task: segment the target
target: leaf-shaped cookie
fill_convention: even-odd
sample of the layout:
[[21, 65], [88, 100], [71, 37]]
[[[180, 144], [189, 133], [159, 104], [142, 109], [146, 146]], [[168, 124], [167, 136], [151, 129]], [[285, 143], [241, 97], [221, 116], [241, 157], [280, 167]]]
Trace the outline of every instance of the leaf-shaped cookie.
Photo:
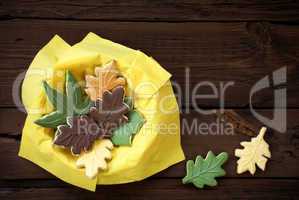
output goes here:
[[91, 151], [82, 153], [76, 162], [76, 167], [80, 168], [84, 167], [86, 176], [91, 179], [95, 178], [98, 173], [98, 169], [105, 170], [107, 169], [107, 160], [110, 160], [112, 157], [111, 150], [113, 149], [113, 145], [111, 141], [108, 139], [106, 139], [102, 140], [96, 141]]
[[223, 176], [225, 175], [225, 171], [220, 166], [226, 162], [228, 158], [228, 154], [225, 152], [223, 152], [216, 156], [212, 153], [214, 152], [209, 151], [205, 159], [204, 160], [201, 156], [197, 156], [195, 162], [195, 164], [193, 160], [189, 160], [186, 165], [187, 174], [183, 179], [183, 184], [193, 183], [197, 188], [203, 188], [205, 184], [206, 185], [211, 186], [216, 186], [218, 182], [214, 179], [217, 177]]
[[84, 94], [80, 86], [75, 79], [70, 71], [67, 71], [66, 78], [66, 95], [56, 90], [49, 86], [49, 84], [45, 81], [43, 82], [43, 86], [49, 100], [53, 106], [55, 110], [52, 112], [43, 116], [34, 122], [41, 126], [51, 128], [57, 128], [57, 126], [61, 125], [66, 123], [66, 118], [68, 117], [75, 116], [87, 113], [92, 105], [92, 103], [88, 97]]
[[96, 102], [96, 106], [95, 107], [91, 107], [89, 114], [94, 120], [98, 125], [99, 127], [105, 131], [105, 137], [108, 138], [112, 136], [112, 132], [118, 127], [122, 124], [128, 122], [128, 118], [124, 115], [127, 114], [129, 110], [129, 106], [128, 105], [124, 103], [124, 91], [123, 87], [118, 87], [112, 90], [112, 92], [106, 91], [104, 92], [103, 97], [102, 99], [98, 99]]
[[82, 116], [68, 117], [67, 118], [67, 125], [60, 125], [57, 130], [56, 135], [53, 142], [56, 145], [64, 147], [70, 148], [72, 153], [76, 155], [80, 154], [82, 150], [86, 151], [89, 150], [95, 140], [103, 136], [103, 132], [91, 118], [85, 115]]
[[254, 174], [256, 170], [256, 166], [254, 165], [257, 165], [260, 169], [265, 170], [266, 162], [267, 162], [267, 158], [271, 158], [271, 154], [269, 149], [269, 145], [265, 142], [264, 138], [263, 138], [266, 131], [266, 127], [262, 127], [258, 136], [254, 138], [251, 139], [251, 142], [243, 142], [239, 143], [245, 148], [243, 149], [236, 149], [235, 152], [235, 156], [240, 158], [237, 162], [238, 166], [237, 167], [237, 173], [240, 174], [248, 170], [252, 175]]
[[113, 135], [111, 139], [114, 145], [125, 146], [131, 145], [133, 135], [137, 134], [145, 122], [145, 120], [141, 114], [138, 111], [134, 110], [133, 110], [128, 113], [128, 117], [129, 121], [118, 128], [113, 132]]
[[108, 90], [109, 92], [113, 89], [118, 86], [124, 86], [125, 84], [125, 80], [122, 76], [121, 78], [119, 72], [117, 69], [116, 65], [116, 61], [113, 60], [101, 67], [96, 67], [95, 70], [95, 76], [87, 75], [86, 76], [86, 92], [89, 96], [92, 101], [95, 101], [100, 98], [101, 99], [104, 92]]

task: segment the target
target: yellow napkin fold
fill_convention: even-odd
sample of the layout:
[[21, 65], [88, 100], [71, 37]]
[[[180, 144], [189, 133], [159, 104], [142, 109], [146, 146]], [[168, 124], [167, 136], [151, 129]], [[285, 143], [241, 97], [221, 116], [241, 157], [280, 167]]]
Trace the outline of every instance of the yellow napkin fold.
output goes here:
[[[19, 155], [35, 163], [66, 182], [89, 190], [94, 191], [97, 184], [114, 184], [125, 183], [142, 180], [184, 159], [184, 154], [181, 148], [180, 139], [180, 126], [178, 106], [169, 79], [171, 75], [165, 70], [152, 58], [139, 51], [124, 46], [102, 38], [93, 33], [89, 33], [82, 41], [72, 46], [63, 41], [59, 36], [55, 36], [48, 44], [39, 51], [28, 69], [22, 88], [22, 99], [28, 114], [23, 131]], [[85, 74], [92, 74], [95, 66], [102, 65], [112, 59], [116, 60], [120, 71], [127, 80], [127, 90], [135, 99], [135, 107], [145, 116], [146, 122], [139, 133], [135, 136], [131, 147], [117, 147], [112, 151], [113, 159], [109, 162], [107, 171], [101, 171], [95, 179], [88, 179], [84, 173], [84, 169], [77, 169], [75, 165], [77, 157], [71, 155], [69, 151], [52, 145], [54, 130], [38, 126], [33, 122], [43, 114], [48, 113], [53, 109], [43, 90], [41, 82], [46, 79], [56, 89], [63, 91], [65, 69], [70, 70], [75, 76], [77, 80], [84, 80]]]

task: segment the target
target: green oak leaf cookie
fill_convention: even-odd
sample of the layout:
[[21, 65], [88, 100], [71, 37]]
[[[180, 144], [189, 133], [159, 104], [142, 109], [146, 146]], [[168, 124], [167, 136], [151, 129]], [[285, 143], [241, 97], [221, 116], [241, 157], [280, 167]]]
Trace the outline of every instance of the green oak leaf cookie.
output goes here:
[[145, 120], [141, 114], [137, 111], [136, 110], [132, 110], [128, 113], [128, 117], [129, 121], [121, 126], [113, 132], [113, 136], [112, 136], [111, 140], [114, 145], [124, 146], [128, 146], [131, 145], [133, 136], [138, 133], [138, 132], [141, 128], [145, 122]]
[[203, 159], [200, 155], [196, 157], [195, 164], [193, 160], [189, 160], [186, 165], [187, 174], [183, 179], [183, 184], [194, 183], [192, 184], [198, 188], [203, 188], [205, 184], [206, 185], [211, 186], [216, 186], [218, 182], [214, 179], [217, 177], [223, 176], [226, 174], [225, 171], [220, 166], [226, 162], [228, 158], [228, 154], [225, 152], [220, 153], [219, 155], [215, 156], [212, 151], [209, 151], [205, 159]]
[[51, 87], [46, 81], [43, 81], [43, 86], [49, 101], [50, 101], [54, 108], [54, 111], [50, 113], [43, 116], [34, 122], [41, 126], [49, 128], [57, 128], [58, 125], [66, 124], [66, 118], [69, 117], [80, 115], [88, 113], [89, 110], [93, 103], [90, 99], [85, 96], [80, 86], [77, 82], [73, 76], [71, 72], [67, 71], [66, 78], [66, 94], [64, 94]]

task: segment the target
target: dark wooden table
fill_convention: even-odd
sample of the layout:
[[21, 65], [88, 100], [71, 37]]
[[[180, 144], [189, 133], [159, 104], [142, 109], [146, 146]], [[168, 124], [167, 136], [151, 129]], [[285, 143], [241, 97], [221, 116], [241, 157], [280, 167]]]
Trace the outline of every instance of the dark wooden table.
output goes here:
[[[89, 199], [93, 198], [112, 199], [233, 199], [298, 199], [299, 167], [299, 79], [298, 75], [299, 51], [299, 2], [277, 0], [259, 1], [202, 0], [176, 1], [101, 1], [40, 1], [34, 0], [26, 1], [9, 0], [0, 2], [0, 114], [0, 153], [1, 157], [0, 184], [0, 199]], [[190, 134], [182, 134], [182, 145], [188, 159], [192, 159], [198, 154], [205, 155], [209, 149], [216, 153], [228, 151], [230, 158], [224, 168], [228, 175], [220, 179], [217, 187], [199, 190], [189, 185], [181, 185], [181, 179], [185, 173], [185, 162], [176, 165], [146, 180], [137, 183], [109, 186], [98, 186], [95, 194], [65, 183], [32, 163], [17, 156], [19, 148], [22, 128], [26, 114], [17, 110], [12, 99], [12, 84], [18, 74], [26, 70], [37, 51], [56, 33], [72, 45], [80, 40], [89, 32], [93, 32], [119, 43], [141, 50], [157, 59], [173, 76], [171, 80], [180, 84], [185, 92], [185, 69], [190, 68], [191, 90], [200, 81], [209, 81], [217, 85], [223, 82], [234, 81], [235, 85], [226, 90], [225, 97], [225, 108], [235, 110], [258, 128], [262, 125], [249, 111], [249, 90], [260, 79], [283, 66], [287, 67], [287, 107], [287, 132], [283, 134], [273, 130], [265, 136], [271, 148], [272, 155], [265, 172], [258, 170], [255, 176], [245, 173], [241, 175], [236, 175], [236, 164], [237, 158], [233, 156], [234, 149], [240, 147], [238, 142], [251, 139], [247, 136], [236, 134], [232, 136], [220, 135], [198, 135], [195, 129]], [[213, 122], [211, 115], [202, 115], [194, 110], [195, 105], [207, 109], [219, 109], [219, 99], [199, 100], [193, 105], [184, 95], [181, 106], [181, 119], [190, 124], [195, 119], [204, 122]], [[270, 87], [257, 94], [253, 100], [253, 106], [258, 112], [271, 117], [273, 110], [273, 92], [276, 87]], [[202, 88], [198, 93], [211, 93], [207, 88]]]

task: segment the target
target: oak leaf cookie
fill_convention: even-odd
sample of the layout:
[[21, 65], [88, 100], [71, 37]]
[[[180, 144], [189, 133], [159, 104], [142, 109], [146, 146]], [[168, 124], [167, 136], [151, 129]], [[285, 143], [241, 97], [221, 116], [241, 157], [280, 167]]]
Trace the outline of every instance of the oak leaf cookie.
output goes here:
[[76, 162], [76, 166], [79, 168], [85, 168], [85, 173], [87, 177], [91, 179], [95, 178], [98, 173], [98, 169], [105, 170], [107, 169], [107, 160], [111, 160], [112, 156], [111, 151], [113, 149], [113, 145], [111, 141], [109, 139], [106, 139], [95, 142], [94, 146], [92, 150], [88, 152], [83, 152], [80, 156]]
[[253, 175], [255, 173], [256, 169], [256, 164], [260, 169], [265, 170], [267, 159], [272, 157], [269, 148], [269, 146], [263, 138], [266, 131], [266, 127], [262, 127], [258, 136], [253, 138], [252, 138], [250, 142], [241, 142], [241, 145], [244, 146], [244, 149], [236, 149], [235, 152], [235, 156], [240, 158], [237, 162], [238, 166], [237, 167], [237, 173], [240, 174], [245, 172], [248, 171]]
[[92, 101], [96, 101], [97, 99], [101, 99], [104, 92], [106, 91], [110, 91], [116, 87], [119, 86], [124, 86], [126, 82], [124, 78], [119, 76], [121, 75], [120, 74], [116, 67], [116, 61], [113, 60], [101, 67], [96, 67], [95, 70], [95, 76], [89, 75], [86, 76], [86, 87], [85, 91], [89, 96]]

